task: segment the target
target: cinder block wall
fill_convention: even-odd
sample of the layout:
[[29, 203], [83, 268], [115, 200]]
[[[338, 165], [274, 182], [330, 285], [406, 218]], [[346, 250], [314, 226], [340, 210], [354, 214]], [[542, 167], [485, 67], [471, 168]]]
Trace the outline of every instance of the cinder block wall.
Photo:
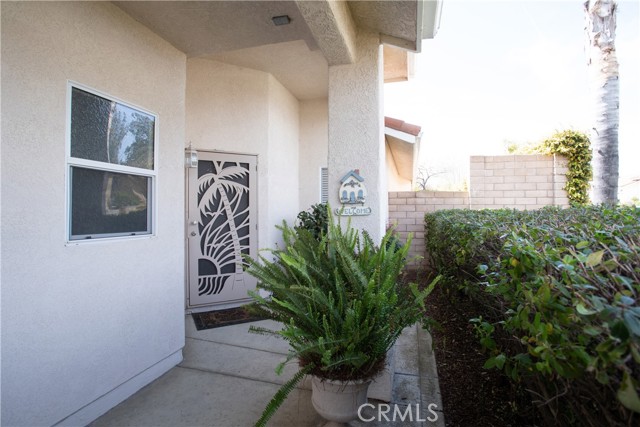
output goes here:
[[410, 263], [409, 268], [415, 268], [424, 265], [425, 246], [424, 217], [425, 213], [446, 209], [466, 209], [470, 205], [468, 192], [449, 192], [421, 191], [417, 192], [389, 192], [389, 224], [395, 226], [395, 230], [402, 241], [406, 241], [410, 233], [413, 237], [409, 254], [411, 259], [417, 256], [423, 258]]
[[531, 210], [551, 205], [568, 207], [569, 203], [564, 187], [566, 183], [567, 161], [563, 156], [547, 155], [509, 155], [507, 156], [471, 156], [470, 161], [470, 209], [483, 209], [510, 208]]
[[425, 265], [425, 250], [424, 217], [425, 213], [445, 209], [489, 209], [508, 208], [532, 210], [551, 205], [569, 207], [569, 202], [564, 187], [566, 183], [567, 161], [563, 156], [538, 155], [508, 155], [504, 156], [471, 156], [470, 161], [470, 192], [448, 192], [430, 191], [408, 192], [389, 192], [389, 223], [394, 226], [400, 238], [405, 241], [410, 233], [414, 236], [410, 251], [410, 257], [420, 256], [421, 260], [414, 262], [408, 266], [414, 269]]

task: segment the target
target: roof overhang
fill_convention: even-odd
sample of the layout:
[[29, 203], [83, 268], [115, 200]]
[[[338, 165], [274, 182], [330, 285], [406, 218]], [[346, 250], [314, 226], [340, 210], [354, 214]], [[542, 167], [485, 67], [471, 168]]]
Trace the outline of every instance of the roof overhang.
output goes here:
[[359, 26], [379, 33], [381, 43], [397, 47], [414, 52], [420, 52], [422, 40], [428, 38], [433, 38], [437, 32], [440, 21], [442, 0], [429, 0], [361, 1], [348, 1], [355, 22]]
[[412, 52], [389, 45], [383, 45], [384, 71], [384, 82], [387, 83], [405, 81], [407, 81], [414, 76], [414, 55]]
[[401, 120], [385, 117], [385, 139], [391, 153], [392, 159], [400, 176], [405, 179], [414, 182], [417, 174], [418, 161], [422, 132], [421, 127], [407, 123]]
[[[323, 92], [317, 85], [307, 85], [310, 80], [322, 82], [326, 86], [328, 66], [352, 63], [356, 60], [356, 34], [362, 29], [379, 35], [381, 43], [414, 52], [420, 52], [422, 39], [434, 36], [438, 28], [442, 0], [401, 0], [387, 1], [354, 0], [348, 1], [320, 0], [314, 1], [298, 0], [264, 1], [114, 1], [119, 8], [166, 40], [189, 57], [203, 57], [271, 73], [299, 99], [312, 99]], [[406, 80], [410, 74], [409, 64], [411, 57], [404, 52], [388, 60], [392, 66], [405, 68]], [[289, 15], [289, 25], [275, 26], [272, 17]], [[300, 68], [298, 64], [318, 64]], [[290, 60], [295, 47], [295, 61]]]
[[442, 0], [424, 0], [419, 2], [422, 6], [422, 11], [419, 18], [422, 24], [421, 27], [421, 33], [419, 36], [419, 40], [429, 39], [433, 39], [436, 35], [439, 28], [442, 10]]

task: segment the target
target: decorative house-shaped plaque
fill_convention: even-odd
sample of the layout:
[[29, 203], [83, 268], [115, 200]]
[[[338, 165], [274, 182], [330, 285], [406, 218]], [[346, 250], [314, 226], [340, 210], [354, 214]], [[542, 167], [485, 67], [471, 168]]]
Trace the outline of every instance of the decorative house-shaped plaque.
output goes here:
[[370, 207], [365, 206], [367, 195], [366, 187], [364, 184], [364, 178], [359, 173], [359, 169], [349, 171], [340, 181], [341, 185], [339, 191], [339, 199], [343, 207], [336, 209], [336, 214], [348, 216], [363, 215], [369, 215], [372, 211]]

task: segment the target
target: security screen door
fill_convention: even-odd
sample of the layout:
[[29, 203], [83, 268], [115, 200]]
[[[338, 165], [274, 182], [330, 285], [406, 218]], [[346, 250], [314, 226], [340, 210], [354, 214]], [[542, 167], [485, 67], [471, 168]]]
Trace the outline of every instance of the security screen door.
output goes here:
[[198, 152], [198, 166], [188, 170], [188, 223], [187, 227], [188, 249], [188, 306], [192, 308], [217, 305], [221, 308], [239, 305], [250, 300], [247, 291], [256, 288], [256, 279], [246, 273], [246, 264], [241, 256], [246, 253], [255, 258], [257, 249], [256, 156], [206, 152]]

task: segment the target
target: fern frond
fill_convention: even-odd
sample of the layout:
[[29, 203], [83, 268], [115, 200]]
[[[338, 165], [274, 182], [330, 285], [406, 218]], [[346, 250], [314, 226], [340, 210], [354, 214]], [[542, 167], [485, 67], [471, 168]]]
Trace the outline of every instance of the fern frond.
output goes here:
[[[413, 324], [423, 316], [423, 302], [438, 280], [420, 292], [415, 285], [402, 285], [399, 279], [406, 264], [411, 238], [403, 246], [389, 229], [377, 246], [371, 236], [351, 226], [349, 219], [342, 225], [327, 206], [328, 223], [326, 231], [315, 235], [305, 228], [292, 228], [284, 221], [277, 228], [281, 231], [283, 245], [267, 252], [271, 257], [260, 255], [257, 261], [247, 257], [248, 272], [258, 278], [258, 288], [270, 292], [270, 297], [262, 297], [256, 292], [251, 293], [260, 309], [270, 318], [282, 323], [282, 331], [269, 331], [264, 328], [252, 328], [258, 333], [274, 335], [287, 341], [292, 349], [280, 367], [297, 357], [309, 372], [330, 378], [369, 378], [379, 371], [388, 351], [406, 326]], [[263, 425], [288, 394], [282, 388], [257, 425]]]
[[303, 377], [307, 374], [314, 368], [314, 364], [309, 364], [300, 370], [288, 381], [279, 389], [271, 400], [267, 405], [258, 421], [256, 422], [255, 427], [266, 427], [266, 424], [288, 396], [296, 387]]

